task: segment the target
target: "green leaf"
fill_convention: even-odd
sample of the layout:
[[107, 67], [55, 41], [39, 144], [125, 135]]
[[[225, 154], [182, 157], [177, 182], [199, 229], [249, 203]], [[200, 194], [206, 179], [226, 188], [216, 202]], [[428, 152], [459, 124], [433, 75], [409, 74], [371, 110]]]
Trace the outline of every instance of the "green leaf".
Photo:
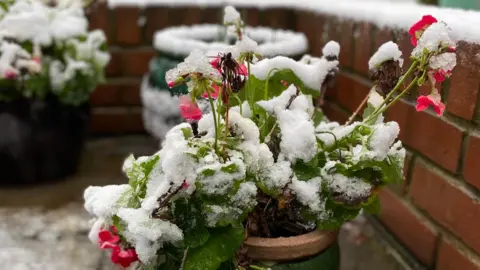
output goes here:
[[176, 220], [176, 225], [183, 231], [184, 235], [184, 246], [187, 247], [194, 248], [202, 245], [206, 243], [210, 236], [209, 232], [205, 226], [205, 222], [200, 209], [200, 203], [198, 199], [193, 199], [189, 200], [182, 198], [174, 201], [173, 214]]
[[206, 243], [199, 247], [190, 249], [189, 248], [183, 270], [217, 270], [222, 263], [233, 258], [237, 249], [240, 247], [244, 239], [244, 231], [243, 226], [239, 225], [210, 229], [210, 237]]
[[325, 121], [325, 116], [322, 110], [316, 108], [312, 119], [315, 127], [321, 123], [323, 121]]
[[212, 169], [206, 169], [202, 171], [201, 170], [200, 175], [201, 175], [205, 177], [207, 177], [215, 175], [216, 171]]
[[[362, 119], [365, 120], [371, 116], [377, 108], [372, 105], [372, 104], [367, 102], [367, 107], [365, 108], [363, 112]], [[368, 121], [368, 123], [373, 124], [377, 121], [378, 117], [378, 116]]]
[[368, 214], [370, 214], [374, 215], [379, 213], [381, 209], [381, 203], [379, 197], [376, 195], [375, 195], [371, 197], [369, 201], [363, 208]]
[[298, 179], [304, 181], [309, 180], [320, 175], [320, 173], [318, 165], [318, 161], [316, 157], [314, 157], [310, 162], [306, 163], [305, 163], [301, 160], [297, 160], [293, 167], [293, 170]]
[[157, 261], [152, 263], [153, 268], [141, 269], [144, 270], [176, 270], [180, 269], [182, 261], [184, 254], [183, 249], [174, 246], [170, 244], [165, 244], [163, 248], [162, 249], [163, 253], [159, 257], [164, 260], [161, 261], [163, 261], [159, 266]]
[[[401, 183], [403, 179], [403, 173], [401, 169], [396, 162], [391, 162], [389, 158], [383, 161], [371, 160], [367, 160], [361, 161], [351, 167], [349, 170], [353, 175], [357, 175], [357, 177], [359, 173], [366, 173], [369, 171], [365, 169], [370, 169], [369, 176], [364, 176], [365, 179], [374, 185], [379, 186], [379, 183], [376, 183], [376, 180], [381, 180], [381, 184], [396, 183]], [[378, 174], [381, 174], [382, 179], [376, 179]]]
[[238, 168], [236, 164], [234, 163], [231, 164], [227, 166], [222, 167], [221, 170], [223, 172], [232, 174], [238, 172]]

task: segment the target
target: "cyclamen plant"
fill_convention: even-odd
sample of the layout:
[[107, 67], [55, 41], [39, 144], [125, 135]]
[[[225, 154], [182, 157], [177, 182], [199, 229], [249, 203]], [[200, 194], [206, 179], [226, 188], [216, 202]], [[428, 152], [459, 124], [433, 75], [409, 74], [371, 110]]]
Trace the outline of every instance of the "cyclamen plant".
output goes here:
[[98, 30], [87, 32], [88, 22], [82, 9], [92, 1], [85, 2], [78, 0], [50, 1], [37, 0], [17, 0], [0, 3], [0, 100], [9, 101], [22, 97], [42, 99], [51, 93], [59, 98], [62, 103], [76, 106], [88, 101], [89, 95], [104, 78], [103, 71], [110, 58], [106, 45], [106, 39], [103, 31]]
[[[256, 44], [242, 31], [240, 18], [230, 6], [226, 11], [226, 24], [234, 26], [239, 38], [236, 45], [212, 59], [199, 51], [195, 51], [166, 76], [171, 86], [186, 83], [190, 92], [180, 109], [187, 122], [170, 129], [159, 153], [135, 159], [132, 155], [125, 160], [123, 170], [129, 179], [129, 184], [87, 188], [85, 192], [85, 207], [96, 219], [89, 237], [103, 249], [111, 249], [111, 261], [124, 267], [144, 269], [192, 269], [199, 270], [232, 269], [263, 269], [247, 258], [243, 241], [249, 237], [284, 237], [301, 235], [316, 230], [337, 230], [344, 222], [354, 219], [363, 210], [374, 213], [379, 207], [378, 190], [387, 184], [401, 181], [405, 152], [400, 141], [395, 141], [399, 133], [397, 122], [384, 122], [383, 113], [411, 89], [428, 81], [432, 84], [432, 94], [418, 97], [417, 110], [423, 110], [429, 104], [440, 114], [444, 110], [434, 83], [450, 75], [455, 63], [455, 44], [450, 38], [445, 24], [424, 18], [410, 29], [415, 47], [412, 53], [412, 64], [402, 76], [403, 59], [397, 45], [391, 41], [380, 47], [369, 62], [375, 84], [365, 101], [367, 105], [360, 120], [354, 121], [363, 103], [346, 124], [328, 121], [313, 104], [338, 70], [339, 44], [330, 41], [324, 48], [322, 58], [306, 56], [298, 62], [285, 57], [259, 60], [260, 56], [255, 51]], [[208, 101], [209, 110], [201, 112], [197, 103]], [[410, 76], [412, 81], [404, 89], [404, 83]]]

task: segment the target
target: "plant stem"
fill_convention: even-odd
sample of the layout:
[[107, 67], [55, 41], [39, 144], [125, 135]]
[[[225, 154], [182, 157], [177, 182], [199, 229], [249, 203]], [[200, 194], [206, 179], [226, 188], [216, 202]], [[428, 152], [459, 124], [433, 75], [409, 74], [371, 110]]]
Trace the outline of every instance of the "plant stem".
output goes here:
[[[250, 108], [252, 112], [253, 117], [257, 116], [256, 115], [254, 106], [253, 101], [254, 96], [252, 95], [254, 94], [250, 86], [251, 86], [250, 79], [248, 79], [247, 84], [248, 91], [247, 91], [246, 95], [249, 101], [250, 107]], [[250, 67], [250, 62], [247, 61], [247, 66], [248, 76], [250, 77], [251, 68]]]
[[240, 113], [243, 117], [243, 112], [242, 105], [243, 105], [240, 99], [237, 94], [235, 94], [233, 95], [237, 102], [238, 102], [239, 106]]
[[218, 156], [218, 149], [217, 145], [218, 141], [218, 125], [216, 117], [216, 113], [214, 105], [213, 100], [209, 91], [206, 91], [208, 96], [209, 102], [211, 107], [213, 120], [214, 121], [215, 133], [215, 138], [214, 145], [215, 151], [217, 154]]
[[403, 96], [417, 83], [418, 79], [419, 78], [415, 78], [404, 90], [389, 103], [383, 108], [375, 113], [374, 113], [364, 122], [367, 122], [372, 119], [384, 112]]
[[[363, 106], [365, 105], [369, 98], [370, 92], [370, 90], [367, 95], [365, 97], [361, 103], [354, 112], [349, 118], [345, 124], [346, 125], [347, 125], [351, 124], [354, 119], [358, 114]], [[374, 89], [373, 91], [375, 91]]]
[[254, 265], [250, 265], [249, 268], [256, 270], [266, 270], [267, 268], [262, 267]]
[[[415, 60], [407, 71], [401, 78], [397, 83], [392, 91], [386, 96], [384, 100], [375, 110], [372, 114], [372, 115], [376, 115], [388, 101], [388, 100], [392, 98], [393, 94], [402, 86], [406, 78], [414, 71], [416, 67], [419, 63], [418, 60]], [[371, 118], [370, 116], [369, 119]]]

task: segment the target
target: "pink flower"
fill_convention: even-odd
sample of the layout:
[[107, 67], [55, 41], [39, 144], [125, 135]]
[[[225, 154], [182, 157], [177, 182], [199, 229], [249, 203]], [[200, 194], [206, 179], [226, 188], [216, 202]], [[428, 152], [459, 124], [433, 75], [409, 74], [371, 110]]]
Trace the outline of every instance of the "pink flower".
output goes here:
[[184, 183], [183, 181], [181, 188], [184, 189], [188, 188], [190, 186], [184, 179]]
[[188, 120], [193, 120], [197, 121], [201, 119], [202, 115], [202, 112], [198, 106], [195, 102], [192, 102], [191, 98], [188, 96], [181, 96], [180, 99], [180, 113], [182, 117]]
[[417, 100], [416, 110], [418, 111], [422, 111], [426, 109], [431, 105], [438, 116], [442, 116], [445, 109], [445, 105], [442, 103], [441, 98], [438, 92], [433, 92], [433, 93], [427, 96], [423, 95], [418, 97]]
[[39, 57], [32, 57], [32, 61], [36, 62], [37, 64], [41, 64], [41, 58]]
[[18, 73], [18, 72], [13, 69], [9, 69], [4, 72], [3, 77], [7, 79], [15, 79], [17, 77]]
[[[220, 87], [214, 83], [211, 84], [213, 85], [211, 85], [214, 90], [214, 92], [211, 92], [210, 95], [213, 99], [219, 98], [218, 97], [220, 89]], [[209, 93], [205, 92], [201, 95], [204, 98], [208, 98], [208, 94]]]
[[172, 82], [168, 82], [168, 86], [169, 88], [173, 88], [175, 86], [175, 82], [173, 80]]
[[113, 233], [109, 230], [101, 230], [98, 235], [99, 241], [99, 247], [103, 249], [107, 249], [116, 247], [118, 242], [119, 242], [120, 238], [117, 234], [117, 232], [116, 228], [112, 226], [113, 230], [112, 228]]
[[112, 250], [111, 256], [111, 260], [113, 263], [121, 265], [122, 267], [126, 267], [130, 266], [130, 264], [138, 260], [138, 256], [135, 250], [136, 249], [130, 249], [122, 250], [120, 246], [115, 246]]
[[409, 29], [409, 33], [411, 37], [411, 42], [413, 46], [416, 46], [418, 40], [426, 29], [432, 24], [437, 22], [437, 19], [430, 15], [424, 15], [421, 20], [417, 22]]

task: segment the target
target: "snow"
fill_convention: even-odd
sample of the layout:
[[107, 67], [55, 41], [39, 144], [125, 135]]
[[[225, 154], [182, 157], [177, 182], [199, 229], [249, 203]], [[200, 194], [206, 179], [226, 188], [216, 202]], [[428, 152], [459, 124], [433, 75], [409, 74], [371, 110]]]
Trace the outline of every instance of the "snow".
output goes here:
[[197, 73], [204, 74], [204, 76], [209, 76], [213, 78], [219, 74], [211, 65], [208, 58], [202, 51], [198, 49], [193, 49], [190, 53], [187, 58], [185, 58], [184, 62], [179, 63], [176, 68], [170, 70], [166, 73], [165, 78], [168, 83], [176, 81], [179, 78], [192, 73]]
[[[184, 57], [188, 55], [192, 50], [197, 49], [214, 56], [220, 52], [233, 51], [233, 47], [221, 42], [212, 42], [212, 40], [216, 40], [220, 34], [224, 31], [223, 25], [205, 24], [200, 25], [168, 27], [155, 33], [153, 45], [159, 51], [177, 56]], [[255, 52], [263, 55], [269, 57], [280, 55], [294, 56], [302, 54], [306, 52], [308, 48], [308, 43], [304, 34], [278, 29], [273, 29], [262, 27], [245, 27], [244, 36], [250, 37], [244, 41], [240, 41], [240, 47], [241, 51], [249, 51], [255, 48]], [[255, 47], [253, 41], [261, 44]], [[234, 34], [229, 34], [230, 38], [234, 38]]]
[[376, 125], [374, 129], [373, 133], [370, 138], [369, 143], [370, 148], [375, 152], [375, 159], [380, 160], [384, 160], [387, 156], [389, 150], [394, 141], [397, 137], [399, 133], [400, 129], [398, 123], [393, 121], [384, 124], [382, 123]]
[[324, 14], [335, 15], [342, 19], [352, 19], [356, 21], [364, 21], [372, 23], [381, 28], [387, 27], [407, 30], [425, 14], [430, 14], [438, 19], [447, 23], [452, 30], [454, 39], [480, 43], [480, 33], [475, 26], [480, 24], [480, 12], [456, 9], [422, 5], [414, 3], [402, 2], [380, 1], [339, 0], [333, 1], [303, 0], [304, 1], [292, 0], [264, 0], [260, 1], [256, 0], [166, 0], [108, 0], [110, 7], [121, 6], [196, 6], [202, 7], [207, 6], [217, 6], [232, 5], [238, 7], [277, 8], [289, 8], [297, 10], [306, 10]]
[[422, 35], [418, 41], [417, 46], [413, 50], [411, 55], [415, 57], [420, 58], [425, 50], [429, 52], [437, 51], [441, 47], [455, 47], [456, 43], [451, 37], [451, 31], [443, 22], [439, 22], [431, 25], [424, 31]]
[[338, 58], [340, 51], [340, 44], [335, 41], [329, 41], [324, 47], [322, 50], [323, 57], [330, 56], [334, 56]]
[[98, 217], [110, 217], [115, 214], [119, 207], [118, 201], [124, 193], [131, 189], [130, 185], [125, 184], [123, 185], [110, 185], [101, 187], [95, 186], [91, 186], [86, 189], [84, 193], [85, 208], [89, 213]]
[[47, 6], [41, 1], [18, 0], [10, 7], [9, 11], [0, 22], [0, 32], [4, 35], [16, 38], [21, 41], [31, 41], [38, 44], [46, 46], [52, 45], [53, 41], [64, 41], [87, 33], [88, 22], [81, 7], [77, 5], [73, 5], [62, 8], [52, 8]]
[[240, 14], [235, 8], [231, 6], [227, 6], [224, 10], [224, 24], [235, 24], [241, 20]]
[[[325, 59], [320, 59], [316, 62], [311, 64], [305, 64], [283, 56], [279, 56], [269, 59], [265, 59], [251, 66], [251, 74], [261, 80], [266, 80], [271, 70], [275, 68], [279, 70], [286, 69], [291, 69], [294, 74], [309, 88], [320, 91], [323, 81], [329, 72], [338, 67], [338, 61], [328, 61]], [[271, 75], [277, 72], [273, 71]]]
[[395, 43], [391, 41], [390, 41], [381, 45], [379, 48], [370, 59], [368, 63], [369, 65], [369, 69], [372, 71], [376, 71], [380, 65], [384, 62], [388, 60], [393, 60], [398, 62], [400, 67], [404, 66], [403, 65], [403, 62], [402, 53], [399, 49], [398, 45]]
[[236, 53], [238, 54], [252, 52], [257, 52], [258, 50], [258, 46], [257, 42], [256, 42], [247, 36], [245, 36], [241, 39], [243, 40], [238, 40], [235, 45]]
[[143, 112], [142, 114], [144, 125], [147, 131], [157, 139], [162, 140], [165, 138], [165, 134], [173, 127], [181, 122], [182, 120], [179, 113], [179, 98], [176, 96], [172, 96], [168, 90], [155, 88], [150, 86], [148, 80], [148, 76], [145, 76], [142, 82], [140, 94], [143, 107]]
[[279, 113], [287, 108], [288, 103], [293, 96], [296, 95], [297, 90], [296, 86], [292, 84], [278, 96], [267, 100], [258, 101], [257, 104], [269, 113], [271, 114], [278, 113]]
[[135, 248], [140, 260], [144, 263], [147, 263], [153, 259], [160, 244], [164, 242], [177, 242], [183, 240], [183, 233], [174, 223], [160, 219], [154, 219], [150, 218], [149, 213], [143, 209], [121, 208], [117, 214], [127, 225], [127, 230], [126, 237], [132, 244], [136, 244]]
[[430, 59], [429, 64], [430, 68], [436, 70], [442, 70], [446, 72], [452, 71], [453, 69], [456, 65], [456, 53], [450, 53], [446, 52], [448, 53], [443, 53], [439, 55], [432, 56]]
[[339, 174], [335, 174], [333, 175], [328, 175], [324, 176], [324, 180], [325, 179], [329, 188], [336, 193], [340, 193], [344, 197], [348, 199], [362, 198], [366, 198], [371, 194], [373, 187], [372, 185], [359, 178], [353, 177], [347, 177], [343, 175]]
[[296, 195], [299, 202], [308, 207], [317, 214], [318, 218], [322, 220], [322, 216], [326, 215], [325, 211], [325, 199], [321, 198], [320, 193], [322, 189], [321, 185], [323, 180], [319, 177], [314, 178], [307, 181], [299, 181], [295, 176], [289, 186]]

